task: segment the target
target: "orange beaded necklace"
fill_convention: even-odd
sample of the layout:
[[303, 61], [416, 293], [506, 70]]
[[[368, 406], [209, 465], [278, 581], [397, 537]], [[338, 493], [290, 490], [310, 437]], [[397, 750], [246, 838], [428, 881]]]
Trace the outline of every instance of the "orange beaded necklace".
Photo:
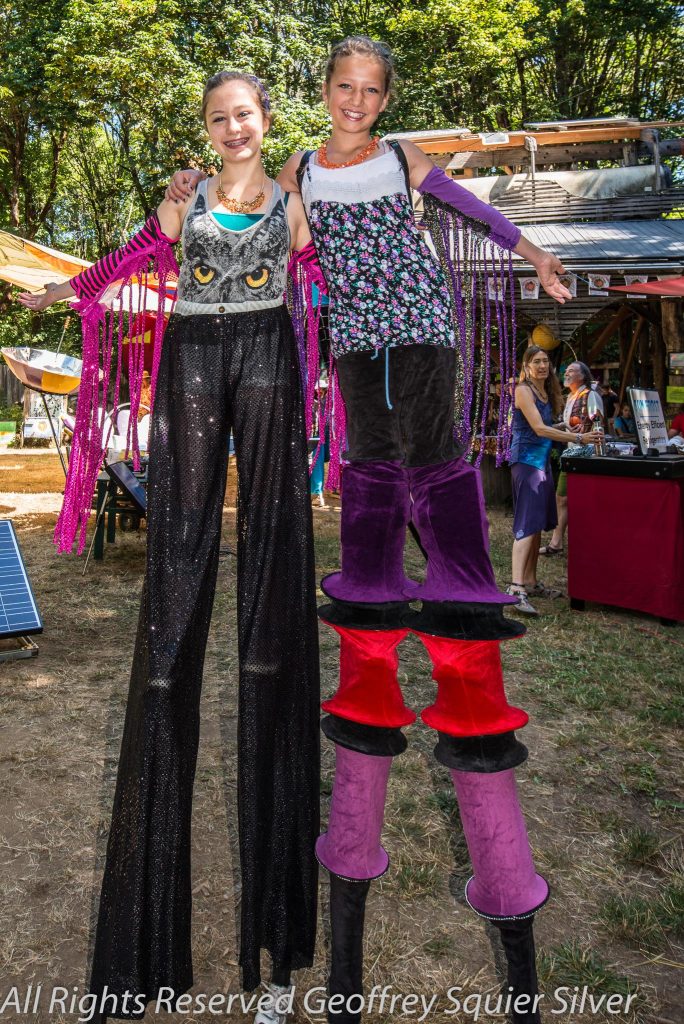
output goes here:
[[327, 169], [337, 169], [352, 166], [361, 163], [372, 153], [377, 149], [380, 141], [380, 137], [372, 137], [367, 145], [351, 160], [340, 163], [336, 163], [329, 160], [327, 156], [327, 148], [329, 140], [320, 147], [317, 152], [317, 161], [320, 166]]

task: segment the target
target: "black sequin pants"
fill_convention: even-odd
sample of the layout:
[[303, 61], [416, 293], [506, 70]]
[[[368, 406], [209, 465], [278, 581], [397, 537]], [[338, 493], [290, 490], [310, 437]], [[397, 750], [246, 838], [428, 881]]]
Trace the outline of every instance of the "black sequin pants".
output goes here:
[[142, 993], [151, 1000], [164, 985], [181, 994], [192, 985], [190, 839], [192, 791], [198, 745], [201, 678], [216, 581], [230, 429], [234, 432], [238, 473], [237, 619], [240, 677], [238, 739], [238, 804], [241, 865], [241, 962], [246, 990], [260, 983], [260, 948], [269, 950], [277, 973], [311, 964], [315, 939], [317, 875], [314, 846], [319, 824], [319, 676], [312, 531], [303, 412], [294, 335], [287, 310], [279, 309], [219, 316], [172, 317], [166, 333], [155, 402], [150, 452], [147, 570], [129, 694], [95, 944], [91, 992]]

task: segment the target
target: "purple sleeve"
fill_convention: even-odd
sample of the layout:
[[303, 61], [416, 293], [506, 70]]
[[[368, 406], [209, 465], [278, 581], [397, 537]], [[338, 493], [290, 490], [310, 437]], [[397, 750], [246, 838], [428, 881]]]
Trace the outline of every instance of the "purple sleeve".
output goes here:
[[428, 193], [454, 208], [465, 216], [489, 225], [488, 237], [502, 248], [513, 249], [521, 239], [521, 230], [491, 205], [480, 200], [457, 182], [449, 177], [443, 170], [435, 166], [428, 173], [418, 190], [421, 194]]
[[123, 261], [136, 252], [142, 252], [146, 249], [152, 249], [157, 242], [164, 241], [174, 245], [178, 240], [169, 239], [163, 232], [156, 211], [148, 219], [141, 230], [134, 235], [125, 245], [111, 253], [107, 254], [91, 266], [69, 281], [79, 299], [95, 297], [105, 287], [117, 278], [117, 272]]

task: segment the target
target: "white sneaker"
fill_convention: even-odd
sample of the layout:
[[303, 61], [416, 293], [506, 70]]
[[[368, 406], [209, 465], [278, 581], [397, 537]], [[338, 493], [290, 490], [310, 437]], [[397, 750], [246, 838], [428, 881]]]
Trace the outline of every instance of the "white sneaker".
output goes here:
[[262, 1007], [255, 1016], [254, 1024], [286, 1024], [290, 1013], [292, 986], [281, 986], [263, 982], [264, 993]]
[[539, 612], [533, 607], [528, 598], [525, 588], [514, 584], [510, 584], [505, 592], [509, 595], [517, 597], [517, 602], [515, 606], [516, 611], [531, 616], [538, 616]]

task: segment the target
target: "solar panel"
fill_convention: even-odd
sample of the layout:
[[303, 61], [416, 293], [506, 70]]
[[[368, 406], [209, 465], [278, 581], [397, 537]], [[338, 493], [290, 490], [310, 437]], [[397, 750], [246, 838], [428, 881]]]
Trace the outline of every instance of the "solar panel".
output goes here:
[[13, 637], [42, 632], [43, 626], [28, 579], [12, 522], [8, 520], [0, 520], [0, 637]]

